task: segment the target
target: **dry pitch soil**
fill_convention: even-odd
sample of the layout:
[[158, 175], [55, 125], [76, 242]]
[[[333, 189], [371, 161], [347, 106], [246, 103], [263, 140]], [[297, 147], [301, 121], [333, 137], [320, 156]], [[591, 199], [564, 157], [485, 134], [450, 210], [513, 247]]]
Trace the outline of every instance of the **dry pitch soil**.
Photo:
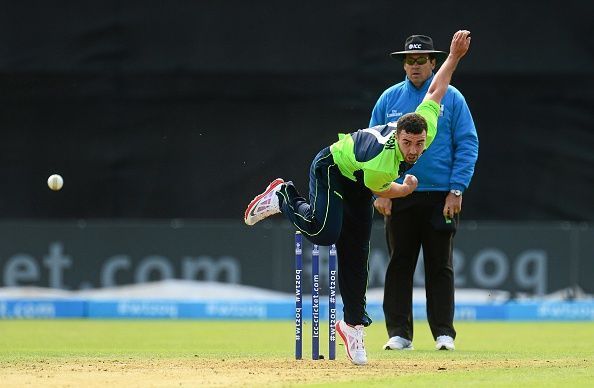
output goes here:
[[505, 368], [526, 368], [586, 366], [588, 361], [562, 360], [545, 361], [515, 360], [479, 361], [457, 360], [436, 360], [419, 362], [419, 360], [371, 360], [367, 366], [355, 366], [345, 359], [333, 361], [250, 359], [206, 359], [197, 357], [193, 359], [83, 359], [56, 359], [52, 358], [0, 363], [0, 385], [4, 387], [182, 387], [209, 386], [218, 387], [239, 386], [294, 386], [306, 384], [321, 384], [331, 382], [363, 382], [376, 378], [389, 378], [394, 376]]

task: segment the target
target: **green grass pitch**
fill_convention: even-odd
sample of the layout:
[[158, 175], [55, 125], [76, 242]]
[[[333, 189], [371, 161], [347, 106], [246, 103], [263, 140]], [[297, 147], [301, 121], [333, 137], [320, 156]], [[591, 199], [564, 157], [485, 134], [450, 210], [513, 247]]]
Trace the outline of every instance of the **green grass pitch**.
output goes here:
[[[294, 360], [294, 324], [289, 321], [258, 322], [232, 321], [184, 321], [88, 320], [0, 320], [0, 380], [42, 386], [106, 384], [129, 386], [143, 385], [141, 378], [166, 373], [166, 380], [152, 380], [156, 386], [232, 385], [305, 386], [392, 386], [402, 384], [417, 386], [519, 386], [526, 387], [557, 386], [592, 386], [594, 379], [594, 323], [530, 322], [510, 323], [504, 322], [457, 322], [456, 352], [435, 351], [426, 322], [415, 322], [414, 351], [385, 351], [381, 349], [387, 338], [383, 322], [376, 322], [366, 330], [365, 340], [369, 361], [366, 367], [356, 367], [346, 361], [343, 346], [337, 346], [337, 361]], [[309, 324], [306, 320], [304, 327], [304, 358], [311, 356]], [[327, 357], [327, 326], [322, 325], [320, 353]], [[31, 367], [34, 372], [30, 380], [22, 380]]]

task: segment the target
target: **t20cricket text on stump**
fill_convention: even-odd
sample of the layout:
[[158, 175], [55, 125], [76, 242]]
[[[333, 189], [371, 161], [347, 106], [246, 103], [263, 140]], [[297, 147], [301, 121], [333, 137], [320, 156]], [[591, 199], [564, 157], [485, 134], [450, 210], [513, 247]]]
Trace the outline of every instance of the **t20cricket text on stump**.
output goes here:
[[[302, 337], [303, 329], [302, 303], [303, 257], [302, 259], [303, 236], [298, 230], [295, 234], [295, 295], [296, 299], [295, 308], [295, 359], [302, 359]], [[314, 244], [312, 248], [312, 269], [311, 273], [312, 277], [312, 359], [316, 360], [320, 359], [319, 348], [319, 315], [320, 311], [319, 292], [320, 277], [319, 270], [319, 246]], [[329, 360], [335, 360], [336, 338], [336, 291], [337, 269], [337, 255], [336, 246], [333, 244], [329, 249], [329, 346]]]

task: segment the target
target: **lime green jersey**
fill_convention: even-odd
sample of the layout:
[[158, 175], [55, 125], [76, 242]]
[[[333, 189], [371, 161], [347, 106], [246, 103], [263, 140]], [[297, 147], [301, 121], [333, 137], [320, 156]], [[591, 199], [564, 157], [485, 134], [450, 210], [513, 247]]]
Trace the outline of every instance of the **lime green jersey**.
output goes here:
[[[396, 122], [359, 130], [349, 134], [339, 134], [339, 140], [330, 146], [334, 161], [343, 175], [356, 182], [358, 175], [362, 174], [364, 186], [375, 192], [380, 192], [388, 190], [391, 184], [399, 175], [399, 167], [404, 158], [396, 141]], [[440, 105], [431, 100], [426, 100], [419, 105], [415, 112], [423, 117], [427, 123], [427, 134], [425, 149], [430, 146], [437, 132], [437, 122], [440, 109]]]

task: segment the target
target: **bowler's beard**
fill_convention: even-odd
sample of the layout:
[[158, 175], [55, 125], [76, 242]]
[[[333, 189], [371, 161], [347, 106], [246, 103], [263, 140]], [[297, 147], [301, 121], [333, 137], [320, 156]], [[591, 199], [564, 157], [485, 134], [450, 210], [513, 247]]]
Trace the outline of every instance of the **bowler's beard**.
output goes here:
[[414, 155], [416, 156], [407, 156], [406, 158], [406, 162], [409, 163], [414, 164], [418, 159], [418, 155]]

